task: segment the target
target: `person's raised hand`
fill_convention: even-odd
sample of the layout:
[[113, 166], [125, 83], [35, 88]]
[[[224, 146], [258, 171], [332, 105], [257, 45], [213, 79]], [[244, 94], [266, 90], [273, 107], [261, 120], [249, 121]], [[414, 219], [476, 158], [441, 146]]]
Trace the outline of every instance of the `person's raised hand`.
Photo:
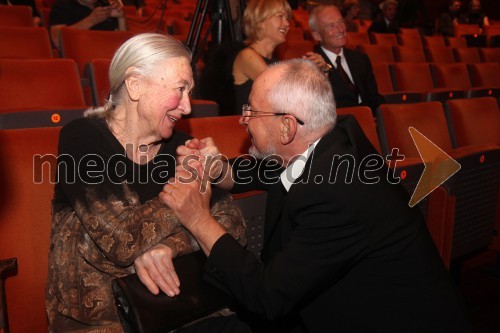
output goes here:
[[312, 61], [322, 72], [326, 72], [327, 71], [331, 68], [324, 58], [321, 55], [314, 52], [308, 52], [302, 57], [305, 59]]
[[123, 6], [123, 4], [121, 0], [110, 0], [111, 13], [110, 16], [113, 17], [117, 17], [121, 18], [125, 16]]
[[176, 176], [171, 178], [163, 188], [159, 195], [160, 200], [170, 208], [171, 208], [178, 219], [186, 228], [190, 230], [212, 219], [210, 212], [210, 206], [211, 188], [209, 182], [202, 183], [197, 176], [184, 170], [181, 170], [176, 173]]
[[186, 144], [177, 148], [177, 162], [178, 164], [177, 171], [186, 170], [191, 173], [201, 171], [198, 175], [202, 181], [214, 180], [220, 176], [223, 169], [223, 165], [222, 161], [227, 159], [222, 155], [221, 155], [213, 139], [209, 137], [201, 140], [196, 138], [186, 141]]
[[91, 14], [87, 17], [89, 21], [90, 21], [92, 26], [96, 25], [104, 21], [110, 17], [111, 15], [111, 7], [109, 6], [103, 6], [99, 7], [95, 7], [92, 11]]

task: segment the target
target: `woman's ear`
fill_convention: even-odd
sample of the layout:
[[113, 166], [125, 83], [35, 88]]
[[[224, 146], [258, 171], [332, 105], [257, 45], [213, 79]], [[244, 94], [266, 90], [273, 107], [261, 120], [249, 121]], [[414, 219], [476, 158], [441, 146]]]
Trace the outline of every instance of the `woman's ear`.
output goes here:
[[125, 84], [129, 97], [132, 101], [138, 101], [141, 94], [140, 87], [141, 89], [140, 79], [139, 75], [135, 74], [133, 74], [135, 69], [131, 68], [127, 68], [126, 75]]

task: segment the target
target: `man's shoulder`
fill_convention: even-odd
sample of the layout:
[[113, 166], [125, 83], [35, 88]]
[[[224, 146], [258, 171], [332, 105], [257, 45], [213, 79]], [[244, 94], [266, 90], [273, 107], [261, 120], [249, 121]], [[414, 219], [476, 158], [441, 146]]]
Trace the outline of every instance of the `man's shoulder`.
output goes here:
[[368, 58], [366, 54], [356, 50], [347, 48], [344, 47], [343, 49], [346, 60], [355, 59], [357, 60], [355, 61], [366, 61]]

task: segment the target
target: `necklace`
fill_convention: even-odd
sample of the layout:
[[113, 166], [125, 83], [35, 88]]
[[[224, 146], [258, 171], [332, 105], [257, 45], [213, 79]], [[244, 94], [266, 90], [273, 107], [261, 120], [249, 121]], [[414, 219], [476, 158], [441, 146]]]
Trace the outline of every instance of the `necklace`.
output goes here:
[[160, 144], [162, 140], [162, 139], [155, 141], [148, 144], [139, 144], [137, 148], [137, 151], [140, 153], [147, 153], [149, 149], [150, 146], [154, 146]]

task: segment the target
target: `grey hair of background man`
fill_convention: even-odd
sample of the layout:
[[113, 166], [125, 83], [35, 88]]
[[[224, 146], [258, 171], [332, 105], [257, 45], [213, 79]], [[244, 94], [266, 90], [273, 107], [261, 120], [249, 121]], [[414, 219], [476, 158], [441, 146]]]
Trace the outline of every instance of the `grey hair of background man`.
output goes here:
[[284, 67], [280, 77], [269, 93], [268, 100], [274, 112], [284, 112], [289, 113], [299, 118], [305, 123], [304, 127], [305, 133], [318, 133], [322, 135], [330, 130], [334, 127], [336, 120], [336, 106], [330, 82], [314, 63], [308, 60], [302, 59], [294, 59], [277, 63], [269, 67]]
[[319, 13], [326, 9], [331, 7], [336, 9], [340, 12], [339, 8], [333, 5], [320, 5], [313, 8], [309, 15], [309, 25], [310, 29], [314, 32], [318, 31], [317, 17]]
[[[157, 65], [166, 60], [182, 57], [186, 58], [190, 63], [191, 59], [191, 53], [183, 44], [174, 38], [169, 36], [155, 33], [144, 33], [135, 36], [126, 41], [115, 53], [110, 66], [109, 72], [110, 96], [107, 102], [103, 106], [87, 111], [84, 115], [89, 116], [107, 118], [112, 116], [113, 106], [123, 103], [123, 98], [126, 94], [125, 79], [132, 75], [141, 75], [147, 77], [152, 75]], [[129, 68], [133, 69], [127, 72]]]

